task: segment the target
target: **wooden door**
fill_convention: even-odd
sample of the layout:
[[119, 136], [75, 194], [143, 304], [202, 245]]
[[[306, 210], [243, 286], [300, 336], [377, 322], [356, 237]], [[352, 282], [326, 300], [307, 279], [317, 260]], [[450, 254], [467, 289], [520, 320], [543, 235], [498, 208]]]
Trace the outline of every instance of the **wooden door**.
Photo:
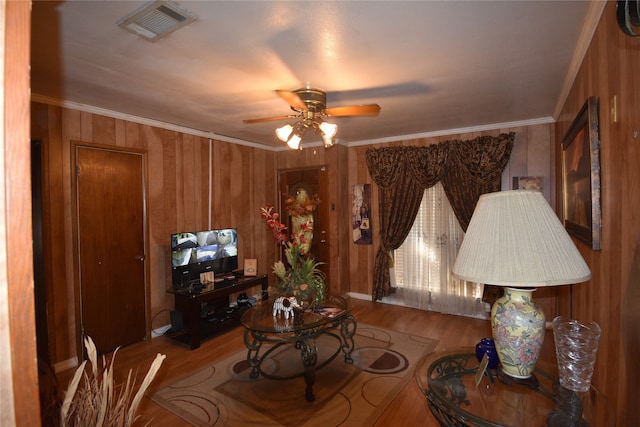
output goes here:
[[[285, 212], [285, 200], [289, 197], [296, 197], [299, 189], [305, 189], [310, 196], [317, 194], [321, 202], [314, 214], [314, 235], [309, 255], [318, 261], [324, 263], [320, 268], [329, 279], [329, 259], [330, 261], [328, 240], [329, 234], [329, 207], [328, 185], [326, 167], [313, 168], [290, 170], [282, 170], [279, 174], [280, 196], [280, 212]], [[282, 219], [290, 230], [292, 229], [291, 219], [286, 217], [284, 213]]]
[[112, 351], [119, 346], [124, 346], [143, 340], [146, 334], [145, 245], [145, 205], [144, 158], [142, 154], [95, 147], [76, 146], [77, 251], [82, 337], [91, 336], [100, 354]]

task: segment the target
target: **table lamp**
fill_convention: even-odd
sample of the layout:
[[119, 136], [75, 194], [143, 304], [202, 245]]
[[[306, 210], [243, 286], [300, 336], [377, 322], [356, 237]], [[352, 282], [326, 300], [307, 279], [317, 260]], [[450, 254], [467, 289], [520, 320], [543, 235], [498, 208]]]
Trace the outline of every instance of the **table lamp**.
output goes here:
[[498, 375], [504, 380], [525, 383], [532, 387], [536, 387], [537, 381], [533, 373], [543, 343], [546, 326], [544, 313], [532, 299], [532, 293], [536, 288], [585, 282], [591, 278], [590, 270], [555, 213], [538, 190], [515, 190], [485, 194], [480, 197], [471, 219], [453, 268], [453, 274], [462, 280], [504, 287], [504, 295], [495, 302], [491, 311], [492, 332], [500, 363]]

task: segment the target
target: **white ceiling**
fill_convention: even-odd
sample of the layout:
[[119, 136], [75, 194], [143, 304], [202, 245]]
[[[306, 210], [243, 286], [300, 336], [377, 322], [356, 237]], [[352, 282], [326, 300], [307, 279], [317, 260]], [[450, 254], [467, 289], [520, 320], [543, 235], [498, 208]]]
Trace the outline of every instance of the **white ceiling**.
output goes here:
[[[602, 10], [602, 2], [570, 1], [255, 1], [180, 1], [176, 3], [196, 16], [197, 21], [153, 43], [119, 27], [117, 21], [150, 2], [138, 1], [35, 1], [33, 6], [32, 65], [32, 90], [34, 99], [161, 122], [198, 131], [220, 139], [278, 147], [285, 145], [274, 136], [274, 128], [288, 121], [243, 125], [243, 119], [292, 114], [290, 108], [273, 90], [293, 90], [306, 85], [326, 90], [328, 107], [377, 103], [382, 109], [378, 117], [331, 118], [339, 127], [337, 138], [344, 145], [411, 137], [552, 121], [562, 103]], [[307, 135], [302, 144], [320, 141], [315, 135]]]

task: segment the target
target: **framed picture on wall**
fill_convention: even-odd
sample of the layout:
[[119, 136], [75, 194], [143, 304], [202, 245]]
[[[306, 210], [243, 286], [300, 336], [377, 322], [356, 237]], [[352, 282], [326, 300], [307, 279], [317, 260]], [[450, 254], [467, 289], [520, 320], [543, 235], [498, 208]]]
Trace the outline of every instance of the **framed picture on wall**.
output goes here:
[[562, 141], [562, 210], [564, 226], [569, 233], [588, 244], [595, 250], [600, 250], [601, 240], [601, 200], [600, 177], [599, 105], [598, 97], [589, 97], [573, 122]]
[[353, 186], [352, 191], [352, 239], [355, 244], [359, 244], [368, 245], [372, 244], [371, 213], [371, 184], [358, 184]]
[[540, 176], [519, 176], [517, 177], [513, 177], [513, 190], [525, 189], [543, 191], [544, 177]]

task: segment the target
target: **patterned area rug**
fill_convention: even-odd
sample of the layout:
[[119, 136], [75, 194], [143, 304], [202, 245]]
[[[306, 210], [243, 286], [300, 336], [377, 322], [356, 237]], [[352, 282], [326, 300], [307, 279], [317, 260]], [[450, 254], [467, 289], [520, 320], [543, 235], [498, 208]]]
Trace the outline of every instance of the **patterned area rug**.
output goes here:
[[[303, 372], [300, 351], [291, 346], [282, 346], [272, 351], [261, 367], [268, 376], [290, 378], [279, 380], [262, 378], [251, 380], [246, 350], [218, 362], [163, 388], [150, 397], [156, 402], [195, 426], [323, 426], [370, 426], [411, 378], [416, 364], [421, 358], [435, 349], [437, 340], [397, 332], [359, 323], [354, 338], [353, 365], [346, 364], [342, 352], [325, 366], [317, 371], [314, 386], [315, 401], [306, 401], [304, 377], [295, 375]], [[318, 366], [329, 359], [338, 349], [340, 341], [329, 335], [323, 335], [317, 339], [318, 355]], [[263, 346], [261, 354], [266, 352]]]

